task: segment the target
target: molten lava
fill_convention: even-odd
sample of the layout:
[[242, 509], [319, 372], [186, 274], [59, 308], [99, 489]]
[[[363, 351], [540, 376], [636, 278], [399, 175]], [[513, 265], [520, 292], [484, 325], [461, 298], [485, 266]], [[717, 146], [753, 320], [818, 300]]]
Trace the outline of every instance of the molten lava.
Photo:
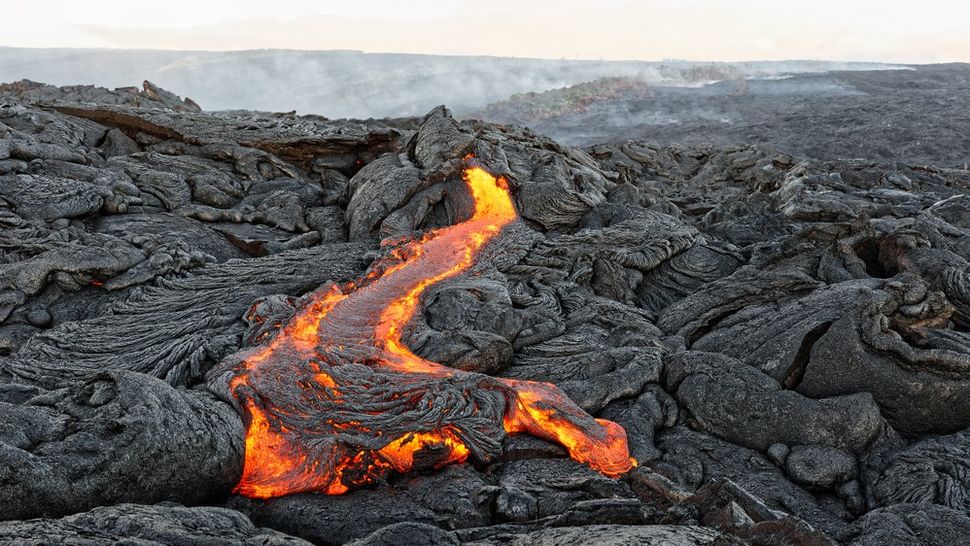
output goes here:
[[590, 417], [551, 384], [496, 378], [449, 368], [414, 355], [400, 337], [419, 308], [421, 294], [433, 284], [469, 269], [482, 247], [501, 234], [505, 226], [519, 220], [505, 180], [473, 166], [462, 174], [474, 203], [474, 213], [467, 221], [431, 232], [421, 239], [393, 250], [390, 257], [375, 264], [364, 278], [342, 287], [331, 285], [311, 294], [306, 305], [265, 345], [238, 354], [230, 389], [248, 415], [243, 475], [235, 491], [250, 497], [265, 498], [307, 491], [340, 494], [381, 477], [390, 471], [403, 472], [465, 461], [471, 456], [484, 461], [500, 453], [502, 437], [512, 433], [527, 433], [563, 444], [572, 458], [613, 477], [628, 471], [632, 466], [623, 429], [618, 424]]

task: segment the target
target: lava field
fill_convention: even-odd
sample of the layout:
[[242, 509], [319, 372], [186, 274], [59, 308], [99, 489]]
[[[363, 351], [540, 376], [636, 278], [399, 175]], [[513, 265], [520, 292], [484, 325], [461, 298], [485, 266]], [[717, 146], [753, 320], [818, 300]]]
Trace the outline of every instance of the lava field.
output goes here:
[[0, 88], [0, 544], [233, 544], [720, 545], [945, 545], [965, 543], [970, 526], [970, 171], [870, 160], [819, 161], [756, 146], [678, 146], [623, 139], [583, 148], [565, 146], [523, 127], [455, 118], [442, 106], [422, 117], [367, 121], [242, 111], [209, 112], [147, 82], [142, 89], [59, 88], [23, 82]]
[[863, 70], [828, 71], [817, 73], [770, 74], [765, 77], [738, 75], [710, 75], [717, 82], [699, 86], [671, 86], [630, 79], [604, 79], [493, 104], [474, 115], [494, 122], [521, 124], [569, 145], [587, 145], [641, 138], [654, 145], [734, 147], [740, 145], [765, 146], [801, 157], [825, 161], [863, 159], [967, 169], [970, 159], [970, 64], [955, 63]]

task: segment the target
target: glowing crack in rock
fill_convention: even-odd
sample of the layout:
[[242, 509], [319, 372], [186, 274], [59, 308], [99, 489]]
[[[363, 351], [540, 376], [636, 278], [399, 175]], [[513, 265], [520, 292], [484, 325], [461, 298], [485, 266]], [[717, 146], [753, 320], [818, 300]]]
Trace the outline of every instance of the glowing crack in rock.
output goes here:
[[485, 461], [499, 455], [505, 434], [526, 433], [562, 444], [572, 458], [610, 476], [619, 476], [632, 468], [624, 429], [613, 422], [591, 418], [552, 384], [499, 378], [449, 368], [414, 355], [400, 337], [420, 306], [420, 296], [430, 285], [467, 271], [484, 245], [500, 235], [507, 224], [519, 221], [505, 178], [496, 178], [480, 167], [468, 166], [462, 174], [475, 207], [469, 220], [430, 232], [420, 239], [395, 249], [389, 258], [377, 262], [364, 277], [348, 285], [323, 287], [310, 296], [307, 304], [264, 345], [238, 353], [230, 389], [247, 415], [244, 468], [235, 492], [251, 497], [265, 498], [309, 491], [338, 495], [388, 474], [463, 462], [470, 457]]

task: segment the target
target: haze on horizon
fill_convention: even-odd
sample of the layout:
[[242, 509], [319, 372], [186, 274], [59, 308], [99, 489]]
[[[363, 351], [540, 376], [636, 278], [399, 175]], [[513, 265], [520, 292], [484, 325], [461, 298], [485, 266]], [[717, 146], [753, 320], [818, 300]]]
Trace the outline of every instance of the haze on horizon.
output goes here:
[[657, 60], [669, 58], [712, 61], [802, 59], [923, 63], [970, 61], [970, 4], [951, 0], [925, 0], [916, 7], [904, 0], [886, 0], [877, 4], [862, 0], [817, 0], [809, 4], [801, 1], [739, 0], [729, 3], [715, 0], [647, 1], [619, 0], [580, 1], [576, 0], [495, 0], [488, 2], [465, 0], [359, 0], [355, 2], [300, 0], [209, 2], [194, 0], [102, 0], [94, 4], [65, 0], [39, 0], [5, 6], [6, 17], [0, 19], [0, 46], [202, 50], [216, 51], [272, 48], [314, 50], [348, 49], [375, 52], [619, 60]]

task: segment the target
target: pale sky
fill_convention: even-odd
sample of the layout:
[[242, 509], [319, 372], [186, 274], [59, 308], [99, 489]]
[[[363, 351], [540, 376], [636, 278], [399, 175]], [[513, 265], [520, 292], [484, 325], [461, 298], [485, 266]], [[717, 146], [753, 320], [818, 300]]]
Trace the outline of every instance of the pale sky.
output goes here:
[[6, 0], [0, 20], [0, 45], [26, 47], [84, 47], [226, 50], [266, 48], [307, 49], [350, 49], [363, 51], [563, 58], [660, 60], [671, 58], [695, 60], [816, 59], [920, 63], [970, 60], [970, 1], [946, 0], [671, 0], [667, 1], [597, 0], [245, 0], [223, 1], [189, 0]]

